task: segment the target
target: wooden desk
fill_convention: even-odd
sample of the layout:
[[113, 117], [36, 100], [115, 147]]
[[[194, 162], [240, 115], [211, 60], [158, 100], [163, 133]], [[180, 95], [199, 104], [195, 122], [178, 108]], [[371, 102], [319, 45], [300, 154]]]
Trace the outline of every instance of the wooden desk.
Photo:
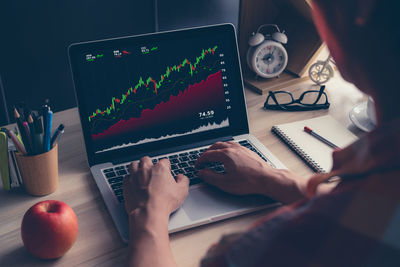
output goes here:
[[[59, 168], [60, 184], [56, 192], [48, 196], [42, 197], [33, 197], [23, 193], [10, 193], [0, 190], [0, 266], [96, 266], [122, 266], [126, 258], [127, 248], [121, 240], [90, 173], [86, 159], [77, 108], [55, 113], [54, 126], [62, 122], [66, 125], [66, 132], [59, 143]], [[265, 98], [246, 89], [246, 96], [250, 126], [250, 132], [258, 138], [290, 169], [306, 177], [312, 174], [311, 170], [291, 151], [273, 135], [270, 131], [272, 125], [305, 119], [327, 114], [331, 114], [356, 134], [362, 134], [351, 123], [348, 117], [349, 110], [367, 98], [352, 86], [344, 82], [339, 77], [334, 79], [327, 84], [327, 91], [331, 105], [330, 110], [299, 112], [291, 112], [267, 111], [262, 108]], [[79, 233], [77, 241], [69, 252], [60, 259], [52, 261], [44, 261], [32, 258], [24, 248], [20, 235], [20, 225], [24, 214], [29, 207], [38, 202], [47, 199], [62, 200], [71, 206], [77, 214], [79, 222]], [[243, 216], [177, 233], [171, 235], [171, 244], [174, 255], [179, 266], [198, 266], [200, 260], [212, 243], [218, 241], [223, 234], [244, 230], [256, 220], [266, 214], [268, 210]], [[307, 82], [293, 88], [294, 95], [300, 95], [301, 90], [310, 89], [311, 83]]]

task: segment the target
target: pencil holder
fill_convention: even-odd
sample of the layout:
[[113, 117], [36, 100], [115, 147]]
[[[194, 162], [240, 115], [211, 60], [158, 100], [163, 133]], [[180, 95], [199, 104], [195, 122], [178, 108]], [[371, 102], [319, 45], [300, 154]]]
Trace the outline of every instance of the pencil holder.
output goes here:
[[57, 189], [58, 185], [58, 146], [57, 144], [49, 151], [38, 155], [30, 156], [24, 156], [16, 153], [16, 158], [18, 166], [24, 185], [26, 191], [30, 194], [36, 196], [42, 196], [47, 195], [53, 192]]

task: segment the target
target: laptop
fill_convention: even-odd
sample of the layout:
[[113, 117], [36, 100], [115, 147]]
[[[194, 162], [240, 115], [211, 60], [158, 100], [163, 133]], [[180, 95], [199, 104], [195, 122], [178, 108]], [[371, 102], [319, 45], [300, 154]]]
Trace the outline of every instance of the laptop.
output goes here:
[[[129, 173], [128, 165], [146, 155], [151, 157], [155, 165], [161, 158], [167, 158], [171, 161], [172, 175], [185, 174], [190, 180], [189, 194], [182, 206], [170, 216], [168, 228], [170, 233], [179, 231], [266, 208], [279, 205], [276, 201], [260, 196], [233, 196], [204, 183], [197, 175], [197, 170], [194, 166], [195, 161], [209, 146], [218, 141], [234, 141], [252, 150], [272, 166], [276, 168], [286, 168], [281, 162], [253, 136], [249, 134], [249, 130], [235, 29], [231, 23], [204, 27], [72, 44], [69, 48], [69, 57], [89, 165], [92, 174], [112, 218], [123, 240], [127, 242], [129, 237], [128, 218], [124, 209], [122, 189], [122, 178]], [[218, 173], [224, 173], [224, 166], [217, 162], [206, 165]]]

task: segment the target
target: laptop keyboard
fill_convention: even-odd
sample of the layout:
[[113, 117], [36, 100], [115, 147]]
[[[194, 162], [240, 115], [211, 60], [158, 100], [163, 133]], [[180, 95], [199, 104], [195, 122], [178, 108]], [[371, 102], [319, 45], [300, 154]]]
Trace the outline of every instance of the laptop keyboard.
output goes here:
[[[202, 179], [198, 175], [198, 170], [194, 166], [196, 161], [207, 148], [203, 148], [199, 149], [195, 149], [187, 152], [178, 153], [165, 156], [151, 158], [154, 165], [161, 159], [168, 158], [171, 164], [171, 173], [173, 177], [177, 176], [178, 174], [182, 174], [188, 177], [191, 185], [202, 183]], [[101, 170], [106, 178], [109, 185], [113, 191], [119, 202], [123, 203], [123, 177], [129, 174], [129, 163]], [[272, 163], [268, 160], [247, 140], [237, 142], [241, 145], [257, 153], [263, 160], [272, 165]], [[225, 173], [224, 166], [220, 163], [214, 162], [216, 163], [209, 163], [203, 167], [209, 169], [221, 174]]]

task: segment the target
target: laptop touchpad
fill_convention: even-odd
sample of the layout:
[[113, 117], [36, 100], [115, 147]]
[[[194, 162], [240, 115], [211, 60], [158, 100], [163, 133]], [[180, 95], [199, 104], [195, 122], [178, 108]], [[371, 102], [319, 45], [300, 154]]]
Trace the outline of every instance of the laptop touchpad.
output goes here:
[[191, 189], [187, 198], [183, 204], [183, 209], [190, 219], [194, 221], [198, 220], [241, 210], [242, 209], [254, 208], [275, 202], [267, 198], [259, 196], [235, 196], [221, 191], [210, 186], [203, 186]]

